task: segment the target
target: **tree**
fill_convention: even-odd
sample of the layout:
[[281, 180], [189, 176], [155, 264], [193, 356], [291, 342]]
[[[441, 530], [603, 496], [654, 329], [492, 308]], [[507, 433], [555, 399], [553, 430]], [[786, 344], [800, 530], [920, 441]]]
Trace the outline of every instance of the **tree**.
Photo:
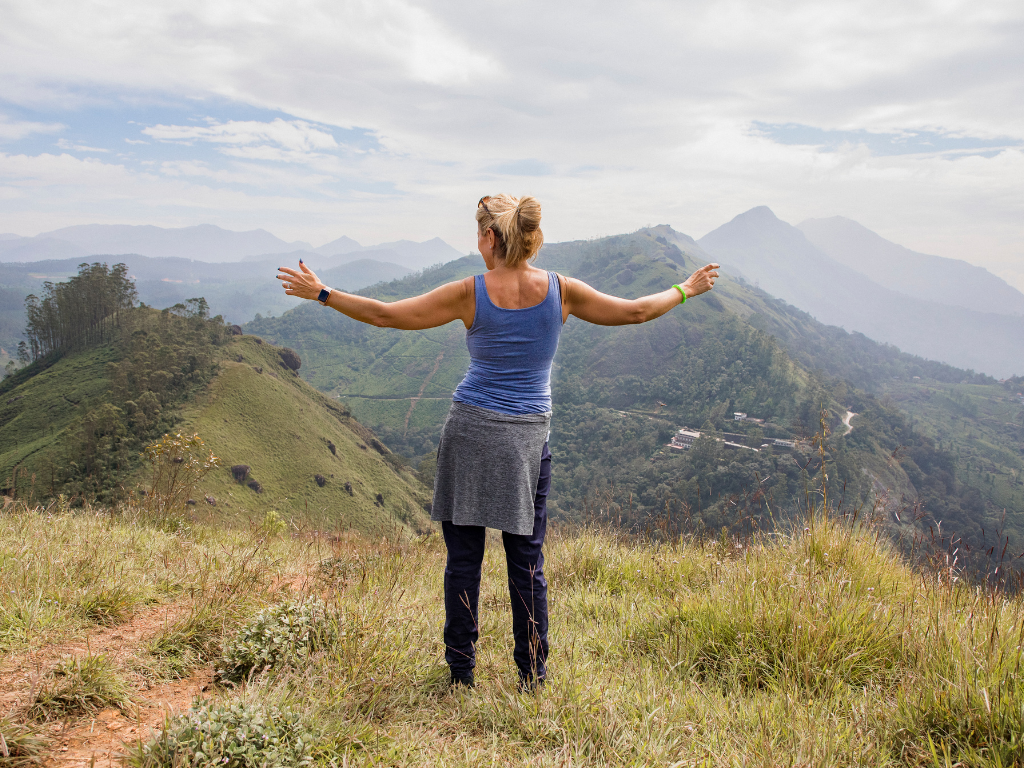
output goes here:
[[24, 350], [32, 359], [108, 341], [113, 333], [130, 323], [137, 298], [137, 292], [124, 264], [117, 264], [112, 268], [100, 263], [88, 264], [79, 264], [79, 273], [66, 282], [58, 283], [45, 282], [42, 298], [32, 295], [26, 296], [26, 312], [28, 320], [25, 334], [29, 341]]

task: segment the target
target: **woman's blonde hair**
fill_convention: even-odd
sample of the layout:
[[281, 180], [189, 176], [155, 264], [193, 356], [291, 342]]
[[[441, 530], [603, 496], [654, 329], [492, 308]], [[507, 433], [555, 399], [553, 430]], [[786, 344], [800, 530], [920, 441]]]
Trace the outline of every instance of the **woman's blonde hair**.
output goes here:
[[516, 198], [505, 193], [480, 199], [476, 213], [476, 219], [481, 232], [491, 228], [496, 234], [495, 255], [504, 260], [507, 266], [513, 267], [521, 262], [535, 258], [543, 243], [543, 234], [540, 228], [541, 207], [538, 201], [532, 196]]

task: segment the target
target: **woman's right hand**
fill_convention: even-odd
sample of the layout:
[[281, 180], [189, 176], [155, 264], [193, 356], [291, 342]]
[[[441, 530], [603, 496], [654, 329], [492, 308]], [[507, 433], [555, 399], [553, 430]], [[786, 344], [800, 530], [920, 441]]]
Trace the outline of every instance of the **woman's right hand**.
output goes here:
[[720, 274], [715, 270], [719, 269], [720, 265], [716, 263], [712, 263], [705, 266], [692, 273], [686, 281], [681, 286], [685, 292], [687, 299], [710, 291], [713, 287], [715, 282]]

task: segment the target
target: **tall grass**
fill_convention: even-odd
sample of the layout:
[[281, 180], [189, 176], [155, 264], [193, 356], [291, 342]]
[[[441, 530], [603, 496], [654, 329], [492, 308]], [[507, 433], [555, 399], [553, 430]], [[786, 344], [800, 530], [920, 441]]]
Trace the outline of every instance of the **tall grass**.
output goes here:
[[268, 535], [259, 525], [251, 529], [220, 529], [198, 526], [177, 526], [167, 531], [164, 518], [150, 519], [131, 506], [114, 511], [88, 507], [74, 512], [58, 501], [46, 507], [15, 507], [0, 516], [0, 652], [18, 651], [76, 637], [96, 625], [114, 625], [127, 620], [147, 604], [195, 602], [195, 610], [232, 613], [230, 604], [248, 605], [273, 588], [277, 577], [302, 563], [301, 546], [284, 537]]
[[[258, 530], [226, 531], [198, 527], [170, 534], [122, 517], [22, 512], [0, 518], [0, 547], [6, 553], [30, 536], [41, 555], [3, 572], [5, 610], [33, 595], [58, 594], [62, 574], [81, 574], [77, 588], [110, 589], [130, 578], [141, 593], [190, 602], [190, 610], [168, 624], [150, 645], [154, 656], [212, 659], [262, 604], [285, 601], [272, 590], [284, 571], [304, 572], [305, 592], [323, 601], [321, 644], [217, 693], [245, 719], [273, 707], [296, 714], [315, 741], [308, 756], [321, 765], [1011, 765], [1024, 763], [1024, 697], [1019, 690], [1024, 600], [984, 586], [953, 581], [947, 571], [910, 566], [873, 528], [827, 517], [819, 505], [803, 525], [747, 541], [639, 540], [603, 528], [552, 529], [545, 551], [551, 599], [551, 654], [547, 687], [533, 694], [519, 692], [512, 658], [511, 619], [503, 553], [493, 537], [484, 563], [476, 690], [449, 692], [441, 640], [444, 546], [438, 535], [375, 541], [352, 535], [292, 539]], [[77, 602], [43, 602], [52, 617], [85, 621]], [[259, 584], [264, 591], [222, 623], [216, 620]], [[120, 544], [115, 572], [101, 537]], [[80, 539], [92, 543], [77, 552], [63, 548]], [[91, 552], [105, 567], [90, 567], [84, 553]]]

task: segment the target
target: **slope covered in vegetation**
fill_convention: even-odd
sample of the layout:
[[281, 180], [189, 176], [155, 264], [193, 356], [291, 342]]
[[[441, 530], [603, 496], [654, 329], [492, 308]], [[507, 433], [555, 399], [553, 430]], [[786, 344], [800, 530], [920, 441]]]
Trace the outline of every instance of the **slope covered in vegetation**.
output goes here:
[[198, 433], [221, 462], [196, 491], [191, 517], [258, 517], [273, 509], [285, 517], [365, 531], [423, 524], [430, 493], [411, 470], [342, 407], [305, 383], [294, 371], [302, 364], [298, 356], [255, 338], [233, 335], [219, 318], [208, 318], [203, 300], [197, 299], [163, 312], [142, 307], [122, 311], [121, 325], [100, 338], [42, 349], [37, 361], [0, 383], [0, 474], [5, 495], [18, 500], [63, 496], [74, 502], [119, 502], [149, 488], [149, 471], [141, 449], [167, 432]]
[[[713, 293], [697, 298], [650, 324], [619, 328], [596, 327], [571, 319], [564, 330], [553, 373], [555, 408], [550, 445], [557, 461], [550, 504], [555, 514], [576, 520], [593, 507], [634, 530], [684, 519], [713, 530], [764, 525], [803, 500], [808, 476], [818, 473], [821, 455], [776, 447], [760, 450], [766, 440], [806, 438], [819, 431], [822, 408], [835, 438], [825, 456], [832, 493], [854, 507], [882, 500], [895, 532], [920, 522], [963, 534], [975, 550], [992, 547], [1006, 508], [1006, 529], [1014, 555], [1024, 546], [1024, 506], [1004, 506], [978, 488], [977, 477], [960, 472], [954, 452], [933, 431], [893, 406], [883, 395], [894, 376], [909, 383], [915, 376], [992, 386], [992, 379], [920, 359], [827, 326], [741, 282], [722, 278]], [[431, 457], [451, 394], [469, 364], [461, 323], [417, 333], [371, 328], [309, 303], [277, 318], [250, 323], [246, 329], [300, 350], [306, 363], [302, 374], [319, 389], [340, 398], [391, 447], [431, 471]], [[606, 292], [626, 297], [640, 296], [672, 284], [711, 259], [692, 240], [663, 226], [621, 236], [545, 246], [537, 265], [577, 277]], [[384, 299], [398, 299], [481, 270], [479, 260], [469, 257], [363, 292]], [[680, 452], [665, 447], [674, 432], [685, 425], [759, 450], [725, 450], [719, 441], [705, 440], [698, 451]], [[737, 410], [764, 420], [764, 425], [732, 420]], [[849, 412], [855, 413], [853, 431], [839, 422]]]

